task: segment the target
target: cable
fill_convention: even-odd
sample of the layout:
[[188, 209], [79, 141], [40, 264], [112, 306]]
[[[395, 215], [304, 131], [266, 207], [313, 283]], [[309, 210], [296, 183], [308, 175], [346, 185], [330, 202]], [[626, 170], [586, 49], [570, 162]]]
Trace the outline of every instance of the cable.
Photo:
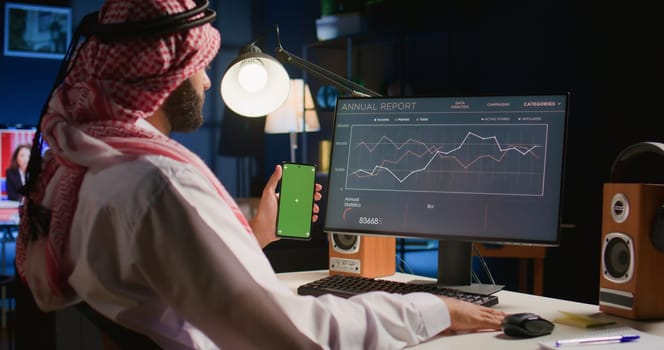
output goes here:
[[491, 283], [491, 284], [496, 285], [496, 283], [491, 273], [489, 268], [484, 259], [477, 248], [476, 248], [475, 244], [472, 244], [473, 250], [475, 254], [479, 259], [481, 264], [482, 264], [483, 268], [489, 279]]
[[479, 284], [482, 284], [482, 282], [481, 280], [475, 272], [471, 270], [471, 274], [472, 278], [473, 281]]
[[[399, 266], [400, 266], [400, 272], [405, 273], [414, 274], [413, 270], [412, 269], [408, 264], [405, 259], [401, 258], [398, 253], [396, 256], [399, 262], [400, 262]], [[408, 272], [405, 271], [401, 266], [406, 267], [408, 270]]]

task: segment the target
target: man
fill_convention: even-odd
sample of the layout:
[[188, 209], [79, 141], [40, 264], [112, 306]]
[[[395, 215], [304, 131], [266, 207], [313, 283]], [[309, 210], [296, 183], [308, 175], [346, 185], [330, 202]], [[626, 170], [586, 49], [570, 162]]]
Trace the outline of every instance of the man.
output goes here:
[[[423, 341], [445, 330], [498, 329], [504, 316], [500, 311], [424, 293], [405, 295], [370, 293], [352, 298], [298, 296], [280, 282], [260, 248], [274, 241], [277, 201], [276, 187], [282, 172], [278, 165], [264, 188], [257, 215], [248, 222], [219, 181], [198, 157], [167, 136], [172, 131], [192, 131], [202, 124], [203, 93], [212, 84], [204, 70], [219, 49], [219, 33], [207, 23], [183, 31], [150, 38], [112, 41], [89, 37], [72, 59], [73, 65], [62, 84], [53, 92], [39, 127], [52, 152], [41, 160], [36, 151], [28, 169], [27, 204], [24, 210], [17, 254], [17, 269], [42, 310], [57, 310], [83, 301], [102, 314], [120, 324], [150, 337], [164, 349], [306, 349], [310, 348], [379, 349], [400, 348]], [[99, 23], [133, 22], [183, 12], [196, 6], [192, 0], [109, 0], [100, 8]], [[315, 199], [319, 201], [321, 186], [317, 185]], [[317, 206], [313, 207], [312, 220], [316, 220]]]

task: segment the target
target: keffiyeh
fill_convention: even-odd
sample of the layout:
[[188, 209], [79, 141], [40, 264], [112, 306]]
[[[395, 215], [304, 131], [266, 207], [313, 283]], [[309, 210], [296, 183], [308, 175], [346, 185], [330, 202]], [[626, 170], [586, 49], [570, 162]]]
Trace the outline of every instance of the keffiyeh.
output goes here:
[[[27, 205], [23, 209], [17, 245], [16, 261], [18, 274], [32, 289], [47, 288], [52, 296], [50, 304], [55, 308], [63, 305], [71, 291], [66, 279], [71, 271], [64, 258], [73, 216], [77, 205], [78, 190], [85, 174], [89, 169], [108, 166], [133, 159], [138, 155], [156, 154], [194, 165], [208, 178], [223, 199], [229, 203], [249, 232], [249, 226], [229, 194], [200, 158], [167, 136], [136, 125], [136, 120], [152, 115], [175, 88], [199, 70], [204, 69], [214, 58], [220, 46], [220, 33], [208, 23], [187, 30], [155, 38], [142, 38], [106, 43], [93, 36], [80, 46], [73, 60], [74, 64], [61, 85], [54, 90], [40, 125], [42, 136], [51, 149], [43, 158], [41, 174], [29, 195], [30, 201], [42, 207], [49, 213], [46, 232], [35, 240], [30, 238], [29, 231], [34, 222], [27, 219]], [[105, 24], [145, 20], [167, 14], [180, 13], [196, 6], [192, 0], [107, 0], [101, 8], [98, 21]]]

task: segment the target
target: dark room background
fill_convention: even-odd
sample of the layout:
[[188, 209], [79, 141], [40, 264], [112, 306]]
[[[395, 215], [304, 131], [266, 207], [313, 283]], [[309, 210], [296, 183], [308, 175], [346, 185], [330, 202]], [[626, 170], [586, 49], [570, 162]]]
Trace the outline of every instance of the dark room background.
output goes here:
[[[408, 83], [408, 93], [415, 95], [516, 94], [571, 92], [563, 212], [560, 246], [548, 249], [544, 273], [544, 294], [548, 296], [597, 304], [601, 237], [602, 184], [607, 181], [611, 163], [620, 150], [638, 141], [664, 141], [659, 93], [662, 58], [657, 49], [660, 38], [648, 28], [626, 26], [639, 19], [649, 10], [604, 7], [600, 10], [577, 1], [474, 0], [434, 1], [411, 0], [355, 1], [334, 1], [337, 6], [363, 9], [369, 24], [361, 35], [376, 38], [425, 38], [386, 53], [369, 48], [362, 52], [379, 67], [384, 60], [398, 63], [377, 71], [361, 66], [354, 73], [365, 80], [368, 87], [385, 94], [394, 76]], [[318, 51], [315, 20], [321, 16], [321, 2], [308, 0], [244, 1], [215, 0], [210, 3], [219, 13], [215, 26], [223, 33], [221, 51], [210, 72], [214, 87], [208, 92], [204, 114], [207, 120], [203, 128], [194, 134], [173, 136], [201, 156], [233, 194], [239, 197], [258, 196], [260, 188], [276, 163], [289, 158], [288, 135], [263, 135], [261, 120], [245, 120], [227, 112], [219, 95], [218, 85], [224, 70], [242, 46], [257, 39], [264, 52], [272, 54], [275, 48], [274, 25], [279, 24], [282, 43], [286, 49], [297, 54], [306, 54], [319, 64], [342, 70], [346, 67], [334, 56]], [[58, 69], [59, 60], [13, 57], [2, 55], [0, 59], [0, 124], [36, 124]], [[85, 14], [97, 10], [102, 1], [72, 0], [68, 1], [19, 1], [72, 7], [75, 25]], [[317, 141], [329, 136], [329, 113], [320, 113], [323, 131], [306, 136], [308, 161], [317, 161]], [[302, 71], [287, 66], [291, 77], [303, 77]], [[386, 74], [382, 81], [375, 76], [381, 72]]]

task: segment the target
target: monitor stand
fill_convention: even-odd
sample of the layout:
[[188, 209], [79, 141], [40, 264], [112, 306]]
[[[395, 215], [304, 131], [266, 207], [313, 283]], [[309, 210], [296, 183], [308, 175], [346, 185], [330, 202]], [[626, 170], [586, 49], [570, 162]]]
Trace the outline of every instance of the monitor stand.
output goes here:
[[505, 285], [472, 283], [472, 242], [467, 242], [439, 240], [438, 253], [438, 265], [437, 274], [438, 284], [443, 286], [460, 290], [466, 292], [488, 295], [495, 293], [503, 289]]

